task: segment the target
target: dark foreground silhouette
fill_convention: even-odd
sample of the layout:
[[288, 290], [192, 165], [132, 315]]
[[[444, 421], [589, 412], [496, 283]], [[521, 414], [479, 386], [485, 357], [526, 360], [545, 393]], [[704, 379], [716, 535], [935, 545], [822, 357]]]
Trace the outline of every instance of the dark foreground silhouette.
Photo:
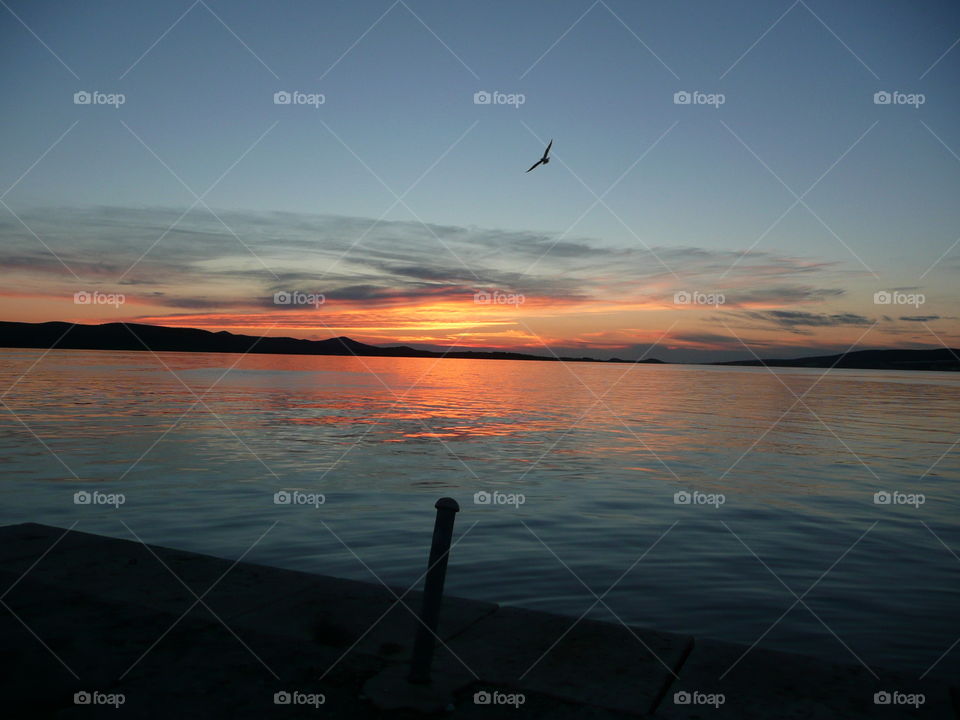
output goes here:
[[[841, 652], [834, 661], [615, 622], [565, 616], [446, 595], [443, 599], [428, 684], [410, 683], [409, 676], [424, 599], [417, 580], [411, 588], [361, 582], [226, 559], [46, 525], [28, 524], [0, 526], [0, 580], [6, 590], [0, 620], [5, 666], [0, 682], [5, 718], [229, 718], [236, 720], [291, 717], [330, 720], [494, 720], [505, 718], [564, 720], [749, 720], [953, 718], [950, 678], [919, 678], [912, 672], [860, 665]], [[453, 547], [449, 573], [465, 573]], [[317, 552], [316, 570], [324, 570], [324, 552]], [[422, 520], [430, 523], [429, 504]]]

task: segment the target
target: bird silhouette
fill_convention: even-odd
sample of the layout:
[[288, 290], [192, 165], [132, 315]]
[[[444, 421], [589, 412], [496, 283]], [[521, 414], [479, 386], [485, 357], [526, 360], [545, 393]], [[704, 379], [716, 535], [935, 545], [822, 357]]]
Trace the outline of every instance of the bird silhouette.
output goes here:
[[553, 140], [551, 139], [544, 152], [542, 157], [533, 165], [526, 171], [528, 173], [542, 164], [548, 164], [550, 160], [549, 157], [549, 153], [552, 146]]

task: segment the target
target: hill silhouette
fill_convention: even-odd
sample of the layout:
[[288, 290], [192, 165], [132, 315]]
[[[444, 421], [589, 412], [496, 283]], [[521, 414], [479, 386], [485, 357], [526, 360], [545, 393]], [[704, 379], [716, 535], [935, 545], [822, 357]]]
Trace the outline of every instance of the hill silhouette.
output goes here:
[[960, 371], [960, 350], [940, 348], [939, 349], [921, 350], [898, 349], [864, 350], [832, 355], [787, 359], [767, 359], [719, 362], [713, 365], [827, 368], [905, 370], [950, 371]]
[[633, 361], [616, 358], [604, 361], [586, 357], [581, 358], [545, 356], [513, 352], [487, 351], [453, 351], [446, 353], [417, 349], [406, 346], [379, 347], [358, 342], [348, 337], [339, 337], [322, 340], [310, 340], [285, 337], [250, 336], [221, 331], [215, 332], [192, 328], [180, 328], [130, 323], [111, 323], [96, 325], [83, 325], [64, 322], [31, 323], [13, 322], [0, 322], [0, 347], [79, 349], [129, 351], [154, 351], [277, 354], [401, 357], [419, 357], [550, 361], [632, 363], [656, 364], [663, 362], [655, 359]]
[[[663, 364], [662, 360], [650, 359], [635, 361], [617, 358], [602, 360], [586, 357], [560, 357], [501, 351], [477, 351], [459, 350], [446, 353], [403, 346], [378, 346], [362, 343], [345, 336], [320, 340], [244, 335], [227, 332], [120, 322], [95, 325], [85, 325], [62, 322], [29, 323], [0, 321], [0, 347], [172, 352], [200, 352], [353, 356], [364, 357], [407, 357], [547, 361]], [[923, 350], [899, 349], [863, 350], [840, 354], [783, 359], [758, 359], [704, 363], [711, 365], [943, 371], [960, 371], [960, 350], [943, 348]]]

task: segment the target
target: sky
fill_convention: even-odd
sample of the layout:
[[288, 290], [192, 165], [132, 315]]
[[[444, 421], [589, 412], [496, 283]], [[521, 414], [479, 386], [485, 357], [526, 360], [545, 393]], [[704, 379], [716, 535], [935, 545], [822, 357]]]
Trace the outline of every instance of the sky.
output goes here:
[[[136, 322], [318, 339], [343, 335], [371, 343], [687, 361], [796, 356], [863, 348], [960, 346], [960, 203], [960, 46], [960, 6], [950, 2], [639, 2], [635, 1], [465, 2], [443, 0], [265, 2], [212, 0], [153, 3], [2, 0], [0, 9], [0, 319], [13, 321]], [[551, 163], [525, 173], [552, 138]]]

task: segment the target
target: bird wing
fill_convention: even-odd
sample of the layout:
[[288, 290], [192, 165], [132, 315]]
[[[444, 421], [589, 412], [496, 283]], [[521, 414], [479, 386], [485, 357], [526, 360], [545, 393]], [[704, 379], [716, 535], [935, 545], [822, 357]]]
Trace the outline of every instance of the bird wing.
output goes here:
[[539, 160], [526, 171], [526, 172], [530, 172], [531, 171], [543, 163], [543, 159]]
[[552, 138], [544, 153], [543, 157], [546, 158], [548, 155], [552, 146], [553, 142]]

